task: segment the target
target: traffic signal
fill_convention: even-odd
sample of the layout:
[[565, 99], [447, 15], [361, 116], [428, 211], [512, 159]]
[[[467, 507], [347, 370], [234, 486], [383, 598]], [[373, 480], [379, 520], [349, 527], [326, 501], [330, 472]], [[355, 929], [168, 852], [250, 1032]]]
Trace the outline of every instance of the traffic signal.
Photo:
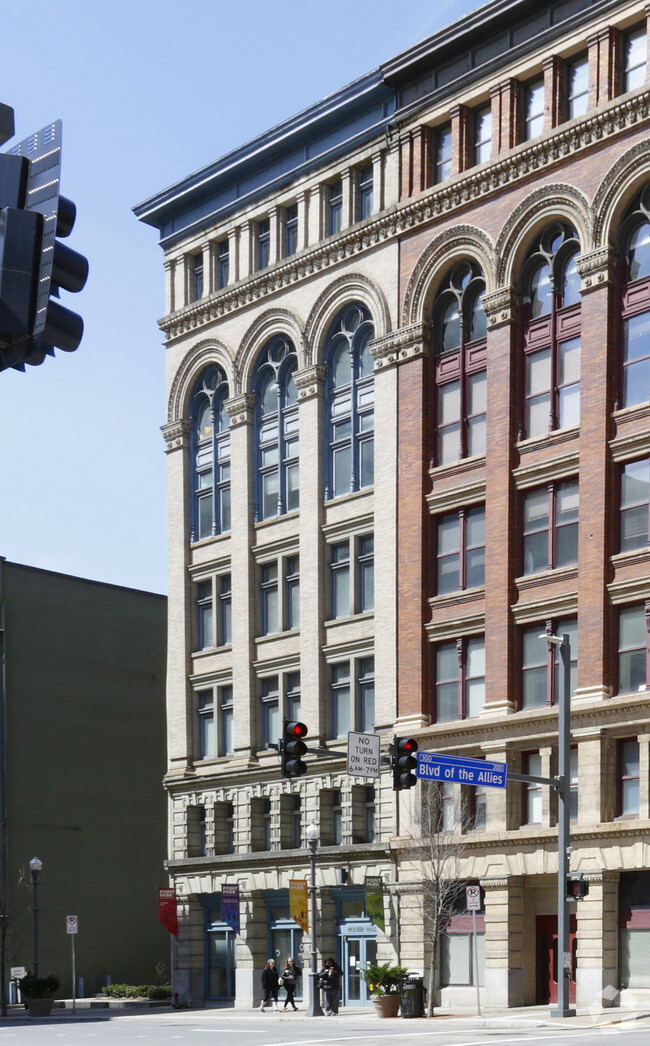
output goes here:
[[393, 782], [393, 790], [398, 791], [412, 788], [416, 783], [418, 778], [410, 771], [415, 769], [417, 762], [416, 755], [418, 748], [417, 742], [413, 738], [394, 737], [393, 742], [392, 760]]
[[301, 776], [307, 772], [307, 765], [301, 758], [307, 751], [307, 746], [302, 739], [308, 734], [305, 723], [285, 720], [283, 722], [283, 737], [281, 743], [281, 756], [282, 776], [291, 778]]
[[589, 884], [581, 877], [574, 877], [568, 876], [566, 883], [566, 895], [568, 900], [574, 900], [578, 901], [583, 899], [588, 895], [589, 889]]
[[83, 321], [79, 315], [61, 305], [58, 299], [60, 289], [78, 293], [85, 284], [88, 273], [88, 259], [58, 241], [72, 231], [76, 215], [75, 205], [60, 194], [61, 121], [56, 121], [12, 148], [8, 153], [0, 154], [0, 371], [9, 367], [24, 369], [24, 364], [38, 365], [57, 348], [72, 352], [78, 347], [83, 333]]

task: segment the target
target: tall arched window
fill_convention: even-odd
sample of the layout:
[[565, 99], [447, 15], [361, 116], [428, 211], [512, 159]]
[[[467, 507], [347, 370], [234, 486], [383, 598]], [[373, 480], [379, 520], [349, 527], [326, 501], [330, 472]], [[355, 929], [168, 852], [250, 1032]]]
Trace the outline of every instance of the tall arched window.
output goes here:
[[299, 426], [297, 392], [293, 376], [299, 365], [293, 343], [283, 335], [272, 339], [263, 350], [255, 369], [257, 463], [256, 520], [271, 518], [299, 508]]
[[482, 304], [485, 282], [482, 271], [474, 262], [464, 261], [455, 266], [437, 296], [433, 311], [434, 346], [435, 414], [436, 438], [432, 465], [445, 465], [460, 459], [486, 453], [486, 319]]
[[619, 390], [616, 400], [616, 408], [630, 407], [650, 400], [650, 184], [632, 202], [621, 226], [620, 237], [622, 308], [622, 361]]
[[191, 515], [191, 540], [196, 541], [230, 530], [230, 446], [229, 417], [224, 405], [229, 395], [228, 382], [220, 366], [212, 365], [202, 372], [194, 387], [190, 402], [191, 440], [191, 456], [192, 464], [190, 475], [192, 510]]
[[366, 305], [356, 302], [347, 306], [339, 313], [329, 329], [325, 345], [324, 358], [327, 373], [326, 382], [326, 499], [340, 496], [374, 485], [374, 385], [373, 362], [368, 345], [374, 336], [374, 324]]
[[580, 418], [580, 279], [576, 263], [581, 248], [575, 231], [568, 223], [558, 222], [548, 227], [531, 250], [522, 268], [521, 287], [523, 306], [523, 348], [525, 375], [524, 403], [521, 412], [520, 439], [540, 436], [550, 431], [578, 425]]

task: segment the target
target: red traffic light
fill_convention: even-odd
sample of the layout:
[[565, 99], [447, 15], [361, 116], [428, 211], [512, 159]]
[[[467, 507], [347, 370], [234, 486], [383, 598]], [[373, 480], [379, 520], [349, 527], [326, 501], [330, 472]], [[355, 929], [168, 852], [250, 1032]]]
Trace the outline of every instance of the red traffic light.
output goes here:
[[303, 738], [307, 733], [307, 728], [305, 724], [300, 722], [290, 722], [286, 724], [285, 732], [285, 736], [290, 736], [297, 738]]

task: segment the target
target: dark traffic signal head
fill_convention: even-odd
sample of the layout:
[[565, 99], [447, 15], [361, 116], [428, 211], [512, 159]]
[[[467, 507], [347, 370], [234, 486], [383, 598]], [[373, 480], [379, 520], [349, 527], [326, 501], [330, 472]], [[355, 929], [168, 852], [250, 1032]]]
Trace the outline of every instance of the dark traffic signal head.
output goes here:
[[307, 752], [307, 746], [302, 739], [307, 736], [307, 726], [300, 722], [283, 720], [283, 735], [281, 743], [281, 755], [282, 777], [298, 777], [306, 773], [307, 767], [301, 756]]
[[72, 352], [78, 347], [83, 331], [82, 318], [58, 302], [59, 289], [74, 292], [82, 290], [87, 278], [88, 263], [86, 258], [57, 240], [69, 234], [74, 224], [76, 207], [59, 193], [61, 145], [61, 122], [56, 121], [12, 148], [10, 152], [0, 155], [0, 355], [0, 370], [10, 367], [24, 369], [24, 364], [38, 365], [57, 348]]
[[577, 877], [568, 876], [566, 882], [566, 895], [568, 900], [581, 900], [588, 895], [589, 889], [589, 884], [581, 876]]
[[392, 766], [393, 776], [393, 790], [398, 791], [412, 788], [417, 782], [417, 778], [412, 772], [417, 765], [416, 755], [418, 748], [417, 742], [413, 738], [394, 737], [393, 744]]

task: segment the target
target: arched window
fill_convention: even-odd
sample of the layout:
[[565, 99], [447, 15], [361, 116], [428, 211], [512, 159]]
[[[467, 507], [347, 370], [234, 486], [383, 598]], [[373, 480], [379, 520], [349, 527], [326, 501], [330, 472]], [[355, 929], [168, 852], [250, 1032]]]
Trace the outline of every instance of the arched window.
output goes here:
[[230, 446], [229, 417], [224, 405], [229, 395], [228, 383], [224, 373], [218, 365], [211, 365], [201, 374], [194, 387], [190, 401], [191, 443], [191, 456], [192, 464], [190, 475], [192, 510], [191, 515], [191, 541], [201, 540], [230, 530]]
[[257, 485], [255, 519], [269, 519], [299, 508], [299, 425], [297, 395], [294, 374], [299, 364], [293, 343], [283, 335], [272, 339], [263, 350], [256, 366], [254, 381], [256, 396]]
[[524, 404], [521, 412], [520, 439], [540, 436], [550, 431], [578, 425], [580, 417], [580, 279], [576, 263], [581, 249], [575, 231], [568, 223], [558, 222], [548, 227], [531, 250], [522, 268], [521, 289], [523, 304], [523, 347], [525, 378]]
[[650, 401], [650, 186], [648, 186], [632, 201], [621, 227], [619, 242], [621, 259], [622, 319], [622, 362], [619, 392], [616, 398], [616, 408], [623, 408]]
[[358, 302], [347, 306], [339, 313], [329, 329], [325, 345], [324, 360], [327, 372], [326, 383], [326, 498], [341, 496], [374, 485], [374, 386], [373, 363], [368, 344], [374, 336], [374, 325], [368, 309]]
[[482, 304], [485, 282], [482, 271], [474, 262], [466, 261], [456, 265], [438, 294], [433, 311], [434, 346], [435, 414], [436, 437], [433, 458], [433, 465], [445, 465], [461, 459], [485, 453], [486, 419], [486, 319]]

